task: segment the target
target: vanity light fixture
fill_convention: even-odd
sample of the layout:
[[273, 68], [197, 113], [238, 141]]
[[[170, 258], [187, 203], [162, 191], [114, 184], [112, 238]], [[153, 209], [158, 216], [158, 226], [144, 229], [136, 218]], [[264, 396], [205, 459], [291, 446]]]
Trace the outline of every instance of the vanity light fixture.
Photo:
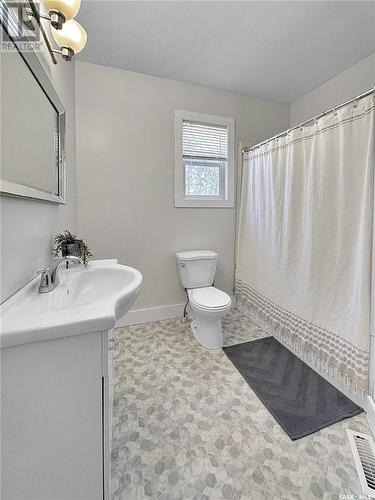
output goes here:
[[70, 20], [74, 18], [77, 14], [80, 8], [81, 0], [44, 0], [44, 4], [49, 13], [49, 17], [52, 27], [57, 30], [61, 30], [65, 22]]
[[63, 59], [67, 61], [71, 61], [74, 55], [80, 52], [86, 44], [87, 39], [87, 35], [85, 30], [78, 22], [73, 19], [65, 22], [62, 28], [58, 30], [53, 27], [51, 28], [53, 37], [55, 41], [60, 48], [60, 50], [52, 49], [54, 53], [58, 53], [61, 54]]
[[[85, 30], [74, 18], [77, 14], [81, 5], [81, 0], [44, 0], [44, 5], [48, 12], [48, 16], [40, 13], [33, 0], [28, 0], [30, 7], [26, 7], [20, 3], [20, 18], [25, 26], [30, 30], [34, 31], [35, 27], [33, 21], [34, 17], [39, 27], [51, 56], [53, 63], [58, 64], [54, 54], [60, 54], [65, 61], [71, 61], [74, 55], [81, 51], [86, 44], [87, 38], [87, 34]], [[60, 50], [57, 50], [52, 47], [41, 21], [43, 19], [50, 21], [52, 35]]]

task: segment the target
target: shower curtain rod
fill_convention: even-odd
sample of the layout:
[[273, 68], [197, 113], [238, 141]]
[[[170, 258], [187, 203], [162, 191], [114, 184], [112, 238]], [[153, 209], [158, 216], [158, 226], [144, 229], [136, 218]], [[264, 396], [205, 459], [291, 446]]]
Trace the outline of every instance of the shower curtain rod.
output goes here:
[[332, 112], [349, 104], [357, 101], [369, 95], [375, 91], [375, 84], [372, 88], [357, 96], [344, 102], [329, 109], [298, 124], [298, 125], [292, 127], [278, 134], [255, 145], [251, 147], [247, 147], [242, 149], [242, 154], [258, 148], [259, 147], [277, 138], [287, 135], [291, 131], [299, 128], [313, 121], [315, 121]]

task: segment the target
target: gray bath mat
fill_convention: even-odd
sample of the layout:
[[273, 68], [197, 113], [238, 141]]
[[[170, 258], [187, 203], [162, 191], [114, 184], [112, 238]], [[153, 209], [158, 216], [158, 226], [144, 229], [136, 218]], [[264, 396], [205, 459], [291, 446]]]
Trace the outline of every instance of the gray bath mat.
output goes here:
[[358, 406], [280, 343], [274, 337], [268, 337], [257, 340], [222, 348], [226, 354], [261, 401], [292, 440], [296, 440], [344, 419], [361, 413], [363, 409]]

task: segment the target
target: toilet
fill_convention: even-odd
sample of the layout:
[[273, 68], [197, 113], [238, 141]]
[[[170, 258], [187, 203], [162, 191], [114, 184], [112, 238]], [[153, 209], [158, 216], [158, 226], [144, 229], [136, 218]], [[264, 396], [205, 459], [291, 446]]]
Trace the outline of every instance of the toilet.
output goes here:
[[209, 250], [202, 250], [200, 251], [185, 251], [176, 253], [178, 269], [181, 283], [187, 293], [193, 319], [191, 327], [195, 338], [201, 345], [207, 349], [217, 349], [222, 347], [223, 341], [221, 320], [229, 310], [231, 306], [231, 299], [229, 295], [213, 286], [219, 254]]

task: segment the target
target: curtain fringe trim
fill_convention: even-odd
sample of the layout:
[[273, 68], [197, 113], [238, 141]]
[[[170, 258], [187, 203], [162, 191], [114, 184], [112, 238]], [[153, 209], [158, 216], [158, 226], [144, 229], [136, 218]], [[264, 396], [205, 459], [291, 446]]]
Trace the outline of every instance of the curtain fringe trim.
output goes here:
[[[265, 299], [252, 288], [236, 279], [235, 299], [238, 309], [261, 327], [266, 332], [279, 340], [299, 357], [319, 372], [323, 373], [336, 380], [351, 393], [356, 394], [361, 393], [362, 398], [367, 394], [368, 386], [367, 372], [368, 368], [368, 356], [364, 360], [362, 354], [355, 364], [353, 356], [349, 359], [347, 353], [340, 353], [340, 348], [332, 355], [332, 346], [323, 346], [321, 342], [314, 341], [313, 335], [307, 338], [308, 332], [306, 325], [302, 325], [303, 320], [289, 313], [280, 315], [275, 311], [282, 309], [275, 304], [272, 312], [266, 304], [260, 304], [259, 301], [270, 301]], [[353, 346], [348, 351], [353, 351]], [[302, 328], [298, 329], [298, 323]], [[343, 339], [340, 338], [342, 344]]]

